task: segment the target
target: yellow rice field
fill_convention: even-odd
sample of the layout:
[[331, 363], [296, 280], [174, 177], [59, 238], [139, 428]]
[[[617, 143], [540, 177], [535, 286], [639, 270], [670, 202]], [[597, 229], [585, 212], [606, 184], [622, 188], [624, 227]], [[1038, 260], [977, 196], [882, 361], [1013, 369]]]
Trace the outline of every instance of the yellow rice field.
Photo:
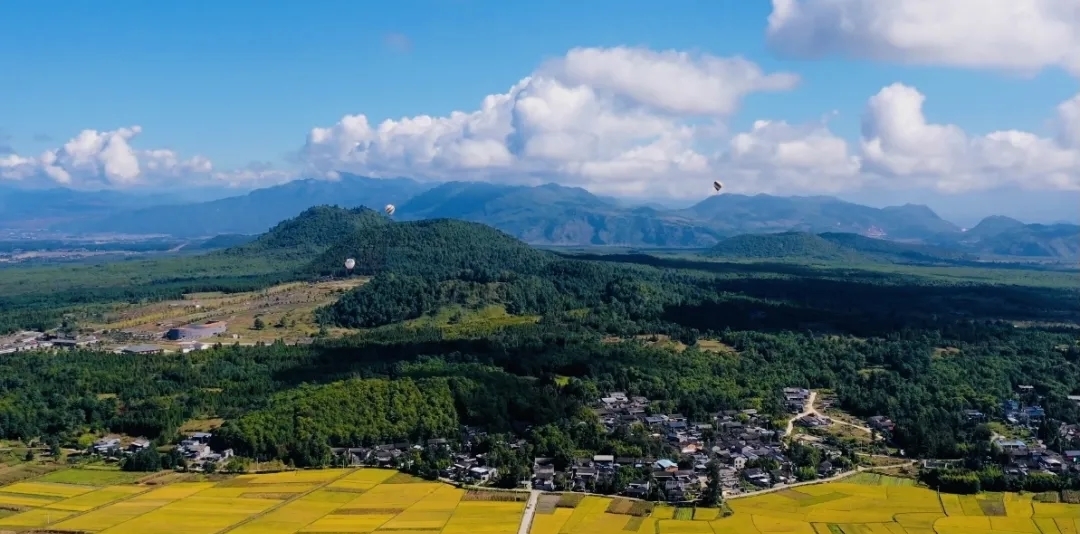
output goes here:
[[394, 471], [373, 469], [329, 469], [257, 475], [243, 475], [216, 482], [179, 482], [165, 486], [123, 485], [99, 487], [28, 481], [0, 488], [0, 506], [18, 512], [0, 519], [0, 531], [31, 532], [42, 529], [100, 534], [131, 534], [149, 532], [165, 534], [218, 534], [371, 533], [478, 534], [517, 533], [525, 503], [462, 499], [467, 492], [448, 485], [403, 477]]
[[[14, 513], [0, 519], [0, 531], [27, 532], [42, 530], [108, 534], [162, 533], [167, 534], [286, 534], [312, 533], [359, 534], [517, 534], [526, 503], [491, 499], [495, 493], [468, 493], [452, 486], [403, 477], [393, 471], [373, 469], [332, 469], [234, 477], [215, 482], [179, 482], [162, 486], [137, 485], [85, 486], [29, 480], [0, 488], [0, 506]], [[1080, 505], [1033, 502], [1031, 494], [940, 495], [927, 489], [881, 481], [864, 484], [841, 482], [793, 488], [727, 502], [733, 514], [727, 516], [718, 509], [679, 509], [659, 507], [648, 513], [638, 505], [605, 497], [561, 498], [557, 495], [542, 495], [529, 534], [1080, 534]]]
[[726, 518], [715, 509], [683, 510], [677, 513], [673, 507], [658, 508], [648, 517], [640, 518], [609, 513], [606, 508], [612, 499], [586, 496], [575, 508], [538, 509], [530, 534], [626, 534], [630, 532], [659, 534], [1080, 534], [1080, 505], [1056, 504], [1032, 502], [1032, 495], [988, 494], [973, 496], [940, 495], [930, 490], [897, 483], [886, 478], [873, 484], [835, 483], [805, 486], [729, 501], [733, 514]]

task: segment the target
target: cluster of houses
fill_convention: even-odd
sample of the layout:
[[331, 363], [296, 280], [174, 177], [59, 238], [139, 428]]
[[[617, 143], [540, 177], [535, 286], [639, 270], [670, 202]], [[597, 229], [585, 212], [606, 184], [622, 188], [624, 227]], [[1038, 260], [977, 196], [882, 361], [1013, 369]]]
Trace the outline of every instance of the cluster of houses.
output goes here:
[[354, 466], [405, 467], [411, 451], [432, 450], [444, 450], [452, 463], [438, 472], [441, 478], [466, 484], [483, 484], [491, 481], [498, 476], [498, 469], [488, 464], [486, 454], [472, 454], [455, 451], [450, 441], [444, 438], [428, 439], [424, 444], [412, 444], [405, 442], [378, 445], [371, 447], [332, 448], [331, 452], [338, 458], [343, 459], [343, 463]]
[[95, 336], [79, 336], [71, 338], [48, 335], [42, 332], [32, 331], [24, 331], [8, 336], [0, 337], [0, 355], [31, 350], [46, 349], [83, 348], [100, 342]]
[[[220, 463], [232, 457], [234, 452], [230, 449], [219, 451], [214, 451], [209, 444], [213, 434], [203, 432], [196, 432], [183, 439], [175, 448], [187, 462], [189, 469], [200, 470], [208, 463]], [[153, 447], [152, 442], [144, 438], [140, 438], [127, 442], [118, 437], [108, 436], [95, 441], [90, 448], [92, 453], [101, 456], [112, 459], [117, 459], [123, 456], [134, 454]]]
[[[714, 461], [720, 464], [720, 480], [725, 496], [793, 481], [793, 466], [785, 455], [781, 441], [782, 432], [769, 428], [769, 422], [752, 409], [726, 411], [714, 414], [706, 421], [691, 421], [679, 414], [654, 414], [649, 409], [650, 402], [646, 397], [628, 395], [622, 392], [612, 392], [601, 398], [595, 411], [608, 431], [613, 433], [618, 427], [639, 424], [649, 430], [654, 438], [662, 440], [671, 452], [671, 458], [625, 458], [602, 455], [577, 459], [561, 473], [556, 473], [552, 459], [539, 458], [534, 461], [532, 484], [534, 488], [550, 491], [556, 489], [588, 490], [614, 474], [620, 467], [629, 466], [650, 472], [648, 479], [634, 481], [620, 490], [627, 495], [639, 497], [660, 495], [673, 502], [690, 499], [704, 489], [707, 479], [708, 464]], [[786, 388], [783, 393], [790, 409], [797, 413], [805, 407], [810, 395], [808, 389]], [[826, 461], [818, 468], [821, 476], [831, 476], [836, 472], [830, 462]], [[823, 444], [815, 444], [824, 450], [826, 459], [840, 456], [840, 451]], [[564, 480], [564, 487], [557, 488], [556, 480]], [[758, 466], [774, 466], [768, 471]]]
[[[1071, 465], [1080, 458], [1080, 451], [1066, 451], [1065, 455], [1050, 450], [1041, 443], [1029, 443], [1019, 439], [1007, 439], [998, 435], [993, 441], [994, 445], [1008, 457], [1008, 462], [1004, 467], [1006, 475], [1023, 476], [1033, 472], [1042, 472], [1058, 474], [1064, 473], [1071, 467], [1080, 467]], [[1066, 464], [1066, 454], [1069, 458]]]
[[802, 388], [784, 388], [785, 406], [790, 413], [800, 413], [805, 408], [811, 393], [808, 389]]
[[232, 449], [227, 449], [220, 451], [214, 451], [209, 444], [213, 434], [205, 432], [196, 432], [191, 434], [180, 442], [177, 447], [183, 457], [188, 461], [189, 465], [201, 466], [207, 463], [219, 463], [232, 457], [233, 453]]
[[[1025, 476], [1031, 473], [1063, 474], [1071, 471], [1080, 473], [1080, 450], [1069, 450], [1055, 451], [1048, 448], [1040, 439], [1020, 439], [995, 434], [991, 442], [1007, 459], [1003, 467], [1006, 474], [1016, 476]], [[1006, 399], [1001, 403], [1002, 422], [1013, 431], [1014, 436], [1033, 435], [1046, 418], [1045, 410], [1038, 402], [1038, 396], [1031, 385], [1020, 385], [1017, 392], [1020, 399]], [[1080, 444], [1080, 425], [1072, 424], [1061, 424], [1058, 430], [1064, 444]], [[964, 414], [969, 421], [979, 422], [989, 420], [988, 416], [976, 410], [966, 410]]]

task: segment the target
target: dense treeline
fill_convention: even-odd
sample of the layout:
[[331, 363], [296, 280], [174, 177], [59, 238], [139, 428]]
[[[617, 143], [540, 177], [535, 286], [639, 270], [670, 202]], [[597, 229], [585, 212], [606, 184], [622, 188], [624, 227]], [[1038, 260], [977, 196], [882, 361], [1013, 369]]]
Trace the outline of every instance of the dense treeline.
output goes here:
[[[189, 418], [216, 416], [230, 420], [218, 439], [245, 454], [288, 459], [301, 465], [325, 462], [326, 447], [452, 434], [460, 423], [491, 431], [527, 433], [536, 453], [566, 460], [582, 450], [635, 456], [661, 453], [658, 442], [634, 430], [608, 437], [587, 407], [606, 391], [624, 391], [657, 400], [652, 409], [704, 420], [717, 410], [751, 408], [782, 417], [782, 387], [831, 388], [845, 408], [860, 416], [886, 415], [898, 423], [891, 438], [911, 456], [964, 457], [984, 437], [960, 416], [969, 407], [994, 415], [1019, 383], [1034, 385], [1053, 421], [1080, 421], [1076, 406], [1064, 397], [1080, 391], [1080, 354], [1074, 330], [1046, 323], [1075, 324], [1080, 317], [1080, 301], [1076, 287], [1046, 288], [965, 281], [968, 271], [908, 273], [703, 262], [634, 256], [576, 259], [534, 250], [494, 230], [453, 220], [387, 224], [372, 212], [314, 211], [306, 224], [284, 224], [259, 240], [202, 261], [244, 264], [269, 249], [276, 260], [247, 278], [223, 272], [135, 279], [139, 287], [109, 279], [100, 287], [60, 285], [61, 298], [23, 287], [0, 302], [17, 303], [18, 322], [49, 312], [49, 303], [98, 303], [100, 298], [154, 298], [219, 282], [233, 289], [273, 278], [308, 277], [340, 271], [343, 257], [356, 257], [359, 271], [376, 277], [318, 313], [325, 323], [365, 329], [354, 337], [302, 346], [223, 347], [195, 353], [146, 357], [77, 351], [51, 355], [19, 354], [0, 356], [0, 437], [73, 440], [86, 431], [110, 431], [170, 440]], [[494, 304], [515, 315], [539, 316], [538, 323], [459, 330], [435, 323], [401, 324], [452, 306], [459, 315]], [[305, 242], [323, 225], [356, 225], [344, 240]], [[683, 347], [650, 346], [648, 338], [665, 334]], [[321, 247], [327, 250], [304, 264], [300, 258]]]
[[246, 457], [284, 458], [298, 465], [322, 465], [329, 460], [331, 446], [372, 445], [390, 440], [413, 440], [452, 435], [458, 430], [458, 419], [450, 386], [445, 379], [412, 380], [406, 378], [397, 380], [374, 379], [341, 381], [318, 387], [304, 386], [275, 395], [266, 408], [254, 411], [228, 423], [216, 434], [215, 439]]
[[[278, 396], [267, 405], [267, 393], [290, 390], [304, 382], [321, 383], [357, 377], [411, 380], [442, 379], [452, 394], [456, 421], [506, 432], [527, 425], [560, 425], [581, 417], [581, 409], [608, 390], [623, 390], [661, 401], [657, 408], [700, 419], [717, 410], [752, 407], [779, 414], [779, 388], [793, 386], [833, 388], [846, 408], [863, 415], [886, 414], [898, 423], [894, 438], [911, 453], [942, 458], [962, 454], [972, 432], [959, 417], [962, 409], [977, 408], [993, 414], [1018, 383], [1031, 383], [1054, 402], [1046, 403], [1052, 419], [1076, 420], [1075, 408], [1064, 397], [1080, 388], [1080, 350], [1068, 347], [1075, 337], [974, 322], [937, 332], [913, 331], [867, 340], [809, 333], [719, 332], [717, 338], [737, 352], [717, 354], [692, 348], [680, 353], [639, 343], [606, 343], [589, 324], [604, 325], [603, 319], [591, 315], [572, 325], [549, 319], [537, 325], [509, 328], [480, 339], [444, 339], [438, 329], [414, 330], [394, 326], [367, 337], [313, 346], [224, 347], [213, 351], [158, 357], [72, 352], [46, 357], [30, 354], [9, 355], [0, 360], [0, 432], [5, 437], [61, 436], [70, 439], [85, 430], [113, 430], [139, 435], [171, 437], [189, 417], [218, 415], [233, 419], [258, 409], [255, 421], [309, 401], [302, 396]], [[305, 442], [284, 437], [291, 427], [262, 423], [242, 428], [276, 428], [275, 440], [286, 445]], [[356, 437], [405, 438], [357, 423]], [[339, 410], [352, 401], [329, 393], [312, 398], [326, 400], [326, 410]], [[239, 432], [235, 442], [238, 448], [261, 441]], [[941, 345], [958, 349], [936, 356]]]
[[919, 480], [929, 487], [948, 493], [975, 494], [983, 491], [998, 492], [1016, 492], [1025, 491], [1037, 493], [1080, 489], [1080, 476], [1071, 472], [1060, 475], [1052, 473], [1035, 472], [1022, 476], [1008, 476], [997, 465], [976, 471], [960, 469], [932, 469], [921, 472]]

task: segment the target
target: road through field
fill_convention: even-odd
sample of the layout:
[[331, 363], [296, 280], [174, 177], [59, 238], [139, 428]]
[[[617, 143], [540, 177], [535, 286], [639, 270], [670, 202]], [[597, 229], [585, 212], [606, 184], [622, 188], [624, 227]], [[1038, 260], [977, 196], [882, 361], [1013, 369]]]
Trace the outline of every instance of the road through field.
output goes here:
[[531, 490], [529, 499], [526, 504], [522, 519], [519, 527], [518, 534], [528, 534], [535, 514], [538, 499], [542, 492], [538, 490]]

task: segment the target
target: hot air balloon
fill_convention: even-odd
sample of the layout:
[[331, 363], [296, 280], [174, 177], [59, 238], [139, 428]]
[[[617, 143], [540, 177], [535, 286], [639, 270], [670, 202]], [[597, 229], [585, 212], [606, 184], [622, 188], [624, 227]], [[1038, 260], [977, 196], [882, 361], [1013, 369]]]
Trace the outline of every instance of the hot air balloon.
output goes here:
[[348, 271], [349, 270], [353, 269], [355, 266], [355, 261], [353, 258], [349, 258], [345, 260], [345, 267]]
[[394, 213], [396, 209], [394, 205], [392, 204], [387, 204], [384, 209], [385, 213], [388, 215], [392, 216]]
[[714, 190], [717, 192], [721, 191], [722, 187], [723, 187], [720, 181], [714, 181], [713, 184]]

